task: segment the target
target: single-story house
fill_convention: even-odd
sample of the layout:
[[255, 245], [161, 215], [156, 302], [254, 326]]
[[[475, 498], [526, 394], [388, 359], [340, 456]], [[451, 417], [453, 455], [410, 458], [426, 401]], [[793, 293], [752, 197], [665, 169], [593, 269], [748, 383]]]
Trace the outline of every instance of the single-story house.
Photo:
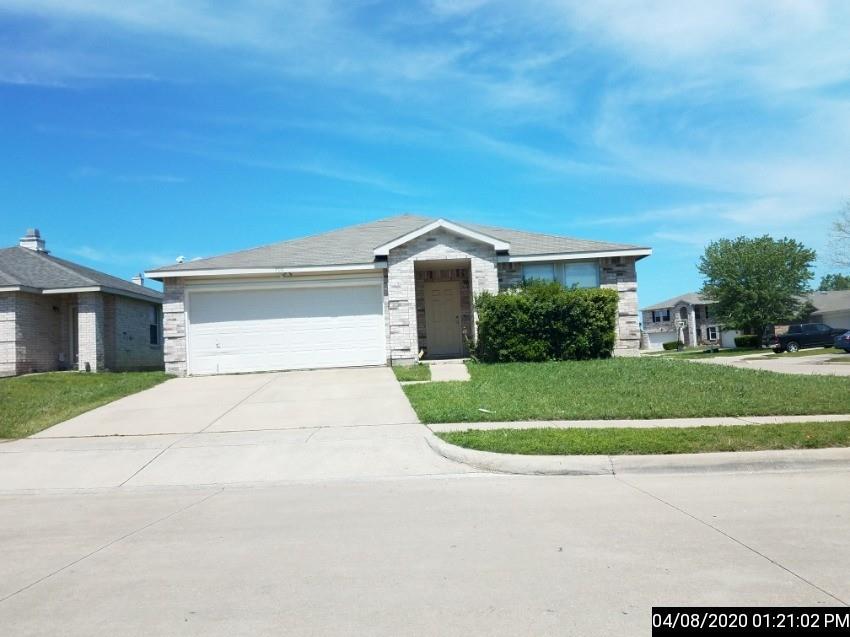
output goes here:
[[683, 327], [684, 342], [685, 346], [694, 346], [714, 344], [724, 347], [735, 347], [734, 339], [740, 332], [724, 328], [712, 314], [711, 307], [714, 303], [697, 293], [686, 293], [641, 309], [645, 349], [660, 350], [666, 342], [677, 342], [679, 325]]
[[824, 323], [834, 328], [850, 329], [850, 290], [841, 290], [839, 291], [816, 291], [808, 295], [808, 299], [817, 310], [810, 317], [810, 321]]
[[162, 293], [51, 255], [45, 248], [45, 242], [37, 229], [30, 229], [17, 246], [0, 249], [0, 376], [37, 372], [74, 369], [94, 371], [113, 370], [157, 369], [163, 367], [163, 350], [161, 334]]
[[295, 239], [220, 256], [169, 265], [146, 273], [164, 284], [164, 330], [166, 371], [181, 375], [413, 363], [420, 358], [463, 357], [475, 335], [474, 296], [484, 291], [496, 292], [530, 277], [558, 280], [568, 285], [612, 288], [620, 294], [615, 354], [638, 354], [640, 336], [637, 312], [636, 261], [652, 253], [650, 248], [564, 237], [411, 215], [400, 215], [304, 238]]

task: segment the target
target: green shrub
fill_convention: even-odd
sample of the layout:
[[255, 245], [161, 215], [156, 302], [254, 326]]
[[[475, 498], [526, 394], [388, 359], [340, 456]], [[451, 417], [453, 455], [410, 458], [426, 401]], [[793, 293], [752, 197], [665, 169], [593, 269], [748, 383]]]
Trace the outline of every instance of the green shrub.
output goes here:
[[663, 349], [668, 351], [677, 349], [679, 345], [678, 339], [677, 341], [669, 341], [662, 344]]
[[761, 340], [759, 336], [755, 335], [741, 335], [735, 337], [734, 340], [735, 346], [739, 348], [756, 348], [760, 346]]
[[610, 356], [614, 346], [618, 296], [614, 290], [566, 288], [555, 282], [532, 281], [521, 286], [493, 294], [485, 291], [475, 299], [478, 316], [478, 330], [475, 355], [480, 361], [497, 362], [560, 360], [583, 360]]

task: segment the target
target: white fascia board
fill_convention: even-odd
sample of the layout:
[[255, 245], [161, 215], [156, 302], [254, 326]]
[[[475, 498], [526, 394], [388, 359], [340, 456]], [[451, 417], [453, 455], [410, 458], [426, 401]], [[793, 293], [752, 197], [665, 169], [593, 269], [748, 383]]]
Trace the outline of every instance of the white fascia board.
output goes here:
[[480, 233], [443, 219], [437, 219], [437, 220], [385, 244], [377, 247], [374, 251], [374, 256], [388, 256], [391, 250], [412, 240], [440, 228], [445, 229], [453, 233], [484, 243], [492, 245], [496, 251], [507, 251], [511, 248], [509, 243], [491, 236]]
[[633, 256], [641, 258], [652, 254], [652, 249], [648, 248], [640, 248], [636, 249], [612, 250], [589, 252], [557, 253], [548, 254], [519, 256], [510, 256], [500, 257], [499, 261], [512, 263], [561, 261], [593, 259], [623, 256]]
[[22, 291], [22, 286], [0, 286], [0, 292], [13, 292]]
[[234, 268], [156, 271], [145, 272], [145, 277], [157, 280], [165, 278], [212, 277], [253, 276], [257, 275], [327, 273], [377, 270], [381, 270], [387, 267], [385, 262], [376, 262], [376, 263], [341, 265], [317, 266], [254, 268]]
[[103, 291], [101, 286], [90, 286], [86, 287], [66, 288], [59, 288], [43, 289], [42, 294], [48, 295], [55, 294], [78, 293], [95, 292], [99, 292]]

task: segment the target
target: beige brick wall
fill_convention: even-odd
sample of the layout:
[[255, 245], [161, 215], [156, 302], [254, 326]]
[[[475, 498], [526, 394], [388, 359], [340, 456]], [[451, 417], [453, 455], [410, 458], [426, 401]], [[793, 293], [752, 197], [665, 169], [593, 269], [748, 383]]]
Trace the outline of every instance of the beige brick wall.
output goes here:
[[[124, 297], [107, 295], [109, 299], [108, 305], [110, 309], [106, 326], [107, 342], [106, 357], [108, 361], [107, 367], [117, 371], [147, 369], [159, 369], [163, 367], [162, 311], [160, 304]], [[157, 324], [158, 333], [157, 344], [150, 344], [150, 324]]]
[[[471, 289], [473, 297], [483, 290], [497, 292], [499, 286], [495, 251], [492, 246], [453, 234], [443, 229], [438, 229], [391, 250], [388, 259], [388, 297], [389, 335], [388, 348], [391, 363], [414, 363], [418, 353], [418, 337], [415, 272], [415, 262], [469, 259]], [[475, 319], [473, 313], [473, 333]]]
[[105, 367], [105, 332], [104, 328], [105, 320], [104, 295], [98, 292], [86, 292], [77, 295], [78, 355], [78, 369], [85, 371], [103, 371]]
[[166, 278], [163, 282], [164, 299], [163, 306], [163, 322], [164, 362], [166, 372], [180, 376], [186, 376], [187, 370], [186, 330], [184, 299], [185, 286], [183, 278]]
[[15, 316], [16, 293], [0, 293], [0, 376], [9, 376], [17, 373], [17, 353], [16, 348], [17, 340]]

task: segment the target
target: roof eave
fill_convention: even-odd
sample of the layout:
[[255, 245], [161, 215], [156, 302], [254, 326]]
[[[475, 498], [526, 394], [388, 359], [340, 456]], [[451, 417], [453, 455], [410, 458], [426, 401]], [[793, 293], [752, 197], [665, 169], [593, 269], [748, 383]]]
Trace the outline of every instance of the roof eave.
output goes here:
[[595, 251], [586, 251], [521, 255], [507, 255], [499, 258], [500, 261], [513, 263], [520, 262], [530, 262], [551, 261], [574, 260], [591, 259], [628, 256], [634, 256], [638, 260], [649, 256], [653, 253], [651, 248], [630, 248], [601, 250]]
[[190, 269], [155, 270], [144, 273], [147, 278], [161, 281], [166, 278], [209, 277], [234, 277], [276, 275], [333, 273], [383, 270], [388, 266], [383, 260], [370, 263], [312, 266], [237, 268], [216, 268]]

